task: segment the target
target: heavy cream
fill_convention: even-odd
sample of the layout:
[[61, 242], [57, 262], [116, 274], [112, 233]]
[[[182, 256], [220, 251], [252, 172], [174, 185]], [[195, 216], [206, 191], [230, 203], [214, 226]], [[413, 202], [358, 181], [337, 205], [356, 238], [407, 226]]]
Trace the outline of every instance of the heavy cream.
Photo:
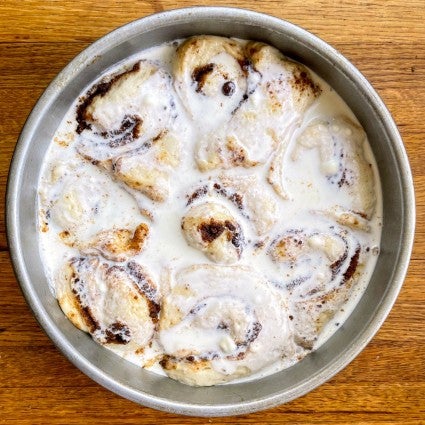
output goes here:
[[59, 126], [47, 154], [39, 186], [40, 247], [48, 280], [61, 308], [74, 324], [109, 349], [139, 365], [191, 385], [211, 385], [243, 379], [252, 379], [291, 366], [332, 336], [354, 308], [371, 277], [379, 250], [382, 210], [378, 172], [365, 133], [345, 103], [325, 82], [301, 65], [284, 58], [277, 50], [260, 43], [206, 36], [179, 40], [148, 49], [109, 69], [81, 93]]

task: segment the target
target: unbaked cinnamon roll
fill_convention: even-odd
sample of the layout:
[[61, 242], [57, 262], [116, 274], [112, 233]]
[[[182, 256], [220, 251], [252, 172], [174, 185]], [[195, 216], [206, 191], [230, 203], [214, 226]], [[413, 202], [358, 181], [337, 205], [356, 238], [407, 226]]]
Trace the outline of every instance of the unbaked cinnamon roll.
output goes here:
[[171, 177], [174, 170], [178, 165], [180, 160], [180, 145], [178, 139], [168, 132], [164, 132], [153, 140], [149, 149], [139, 152], [134, 152], [113, 158], [111, 162], [111, 172], [114, 177], [131, 188], [142, 193], [153, 201], [159, 202], [163, 202], [169, 197], [170, 191]]
[[[176, 87], [185, 104], [188, 103], [194, 117], [202, 131], [196, 156], [197, 165], [201, 171], [239, 166], [250, 167], [265, 163], [282, 143], [286, 144], [288, 131], [300, 120], [303, 113], [320, 92], [320, 88], [312, 80], [308, 72], [303, 66], [288, 60], [278, 50], [258, 42], [245, 42], [210, 36], [192, 37], [180, 46], [176, 67]], [[272, 173], [270, 180], [274, 186], [280, 184]], [[214, 113], [204, 114], [204, 104]], [[196, 81], [202, 76], [201, 85]]]
[[300, 161], [305, 150], [318, 149], [320, 160], [319, 165], [323, 183], [331, 186], [332, 190], [341, 194], [340, 199], [345, 196], [346, 202], [329, 209], [326, 213], [343, 225], [364, 230], [368, 229], [367, 220], [371, 218], [375, 209], [376, 199], [372, 166], [366, 158], [364, 148], [366, 140], [366, 136], [363, 129], [344, 116], [326, 119], [317, 119], [310, 123], [296, 139], [296, 145], [291, 157], [295, 161]]
[[101, 344], [108, 345], [127, 345], [126, 349], [130, 351], [142, 350], [150, 344], [156, 328], [160, 308], [159, 303], [159, 297], [156, 286], [147, 273], [140, 265], [132, 260], [124, 265], [115, 265], [111, 266], [94, 256], [72, 258], [64, 267], [57, 281], [56, 293], [60, 306], [68, 318], [80, 329], [91, 334], [94, 339]]
[[77, 113], [78, 127], [77, 132], [81, 133], [80, 141], [77, 147], [78, 152], [86, 159], [106, 170], [117, 180], [123, 183], [132, 190], [138, 191], [153, 201], [162, 202], [167, 199], [170, 189], [170, 176], [179, 163], [180, 155], [180, 144], [176, 136], [168, 130], [175, 117], [173, 92], [170, 75], [149, 61], [140, 61], [129, 70], [100, 83], [90, 90], [85, 100], [79, 105]]
[[[100, 254], [105, 258], [113, 261], [122, 262], [142, 252], [149, 234], [149, 225], [141, 221], [141, 216], [128, 194], [114, 190], [108, 177], [96, 170], [92, 173], [82, 170], [78, 167], [66, 166], [59, 162], [52, 167], [49, 185], [44, 194], [47, 213], [46, 224], [52, 224], [51, 230], [56, 231], [61, 242], [86, 254], [93, 253]], [[133, 207], [133, 214], [129, 213]]]
[[171, 77], [161, 68], [146, 60], [136, 63], [132, 68], [120, 74], [111, 76], [97, 84], [89, 90], [85, 98], [77, 108], [77, 133], [82, 135], [78, 150], [82, 156], [97, 162], [106, 160], [143, 147], [169, 127], [172, 119], [174, 106], [172, 95]]
[[226, 121], [243, 100], [248, 88], [247, 70], [244, 66], [245, 57], [241, 43], [236, 40], [217, 36], [202, 35], [189, 38], [178, 47], [174, 67], [175, 88], [182, 101], [183, 105], [188, 111], [193, 120], [206, 130], [211, 130]]
[[112, 212], [110, 182], [102, 175], [92, 174], [71, 165], [65, 165], [60, 162], [52, 166], [47, 186], [43, 194], [49, 219], [62, 231], [61, 238], [66, 241], [69, 245], [81, 243], [93, 236], [97, 228], [96, 223], [104, 217], [110, 216]]
[[296, 342], [305, 348], [311, 349], [322, 329], [336, 313], [347, 299], [350, 290], [357, 280], [362, 267], [362, 252], [361, 245], [352, 232], [335, 224], [323, 222], [322, 226], [311, 229], [291, 229], [280, 235], [271, 245], [269, 253], [274, 262], [279, 266], [283, 280], [292, 300], [292, 314]]
[[208, 386], [230, 381], [251, 374], [280, 359], [290, 356], [293, 352], [292, 336], [285, 297], [263, 278], [247, 267], [204, 265], [192, 266], [177, 273], [170, 293], [164, 298], [160, 321], [159, 336], [165, 355], [160, 363], [169, 376], [189, 385]]

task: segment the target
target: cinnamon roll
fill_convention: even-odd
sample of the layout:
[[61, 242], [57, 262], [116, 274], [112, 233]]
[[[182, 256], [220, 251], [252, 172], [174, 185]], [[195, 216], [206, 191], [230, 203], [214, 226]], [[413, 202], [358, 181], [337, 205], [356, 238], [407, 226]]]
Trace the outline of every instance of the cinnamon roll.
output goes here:
[[[245, 59], [242, 44], [236, 40], [218, 36], [202, 35], [189, 38], [178, 47], [173, 72], [175, 80], [175, 88], [182, 101], [184, 106], [188, 111], [195, 122], [199, 123], [202, 127], [210, 130], [218, 124], [219, 126], [236, 109], [242, 100], [248, 88], [247, 71], [242, 67]], [[206, 109], [209, 113], [205, 114]]]
[[283, 280], [292, 300], [291, 306], [296, 342], [305, 348], [311, 349], [318, 336], [323, 328], [341, 307], [348, 297], [350, 290], [357, 280], [363, 267], [363, 262], [361, 245], [352, 232], [335, 224], [323, 222], [321, 227], [310, 229], [291, 229], [280, 235], [271, 245], [269, 253], [273, 261], [279, 266]]
[[325, 183], [332, 187], [333, 192], [340, 193], [339, 199], [346, 199], [346, 202], [329, 209], [326, 213], [343, 225], [364, 230], [368, 229], [367, 220], [371, 218], [375, 210], [376, 198], [374, 183], [374, 177], [371, 164], [365, 157], [364, 148], [366, 137], [363, 129], [347, 118], [342, 116], [326, 119], [317, 119], [310, 123], [296, 139], [296, 146], [292, 154], [292, 159], [299, 162], [304, 150], [317, 149], [320, 157], [319, 167]]
[[[49, 218], [63, 231], [63, 240], [66, 236], [67, 242], [71, 245], [80, 241], [86, 240], [95, 233], [96, 223], [97, 219], [103, 215], [108, 216], [110, 211], [110, 192], [108, 186], [108, 182], [104, 180], [102, 176], [91, 175], [83, 171], [80, 173], [79, 169], [59, 163], [53, 166], [50, 175], [49, 184], [44, 193]], [[81, 181], [77, 180], [78, 175], [82, 177]]]
[[165, 354], [161, 364], [168, 376], [190, 385], [205, 386], [227, 382], [253, 373], [278, 360], [292, 355], [294, 349], [285, 296], [248, 267], [205, 265], [190, 266], [177, 274], [170, 293], [164, 298], [160, 320], [159, 337]]
[[180, 157], [180, 144], [178, 139], [169, 129], [176, 116], [171, 77], [161, 68], [148, 61], [140, 61], [134, 65], [132, 69], [101, 82], [89, 91], [85, 99], [77, 109], [78, 131], [81, 135], [77, 150], [86, 159], [106, 170], [117, 180], [123, 183], [132, 190], [140, 192], [151, 200], [164, 203], [170, 192], [170, 176], [179, 163]]
[[[93, 253], [100, 254], [105, 258], [113, 261], [122, 262], [142, 252], [149, 233], [149, 226], [145, 223], [140, 221], [141, 217], [131, 199], [125, 192], [120, 192], [111, 188], [111, 182], [106, 176], [96, 170], [92, 173], [73, 166], [65, 166], [60, 162], [52, 167], [50, 178], [50, 187], [44, 193], [46, 208], [48, 212], [48, 220], [46, 217], [46, 225], [52, 224], [59, 238], [63, 243], [84, 253]], [[132, 207], [135, 212], [129, 214]]]
[[[53, 167], [52, 174], [56, 176], [49, 181], [51, 185], [45, 193], [49, 219], [61, 230], [60, 237], [69, 245], [78, 244], [86, 241], [96, 233], [97, 223], [110, 215], [112, 209], [110, 193], [108, 186], [108, 182], [104, 180], [102, 176], [93, 175], [83, 172], [80, 174], [79, 170], [71, 167], [64, 167], [60, 164]], [[82, 177], [82, 182], [77, 179], [78, 175]]]
[[227, 208], [220, 204], [212, 202], [206, 202], [192, 207], [182, 219], [182, 229], [185, 237], [189, 245], [204, 252], [208, 258], [215, 262], [225, 264], [230, 264], [235, 262], [240, 259], [242, 252], [244, 241], [243, 233], [241, 227]]
[[[305, 110], [320, 93], [320, 89], [303, 66], [288, 60], [278, 50], [258, 42], [244, 42], [209, 36], [193, 37], [181, 46], [182, 54], [178, 55], [176, 78], [178, 91], [185, 102], [191, 93], [189, 105], [200, 115], [195, 117], [202, 131], [196, 154], [196, 161], [201, 171], [239, 166], [248, 168], [266, 162], [281, 143], [286, 144], [287, 135], [293, 125], [299, 122]], [[202, 72], [202, 87], [192, 81], [194, 76], [198, 76], [197, 68]], [[230, 83], [234, 90], [227, 94], [223, 88]], [[215, 112], [204, 115], [204, 104]], [[274, 185], [279, 185], [272, 172], [271, 180]], [[196, 58], [189, 60], [188, 56]], [[203, 56], [205, 50], [208, 54]]]
[[172, 95], [171, 77], [161, 68], [148, 61], [144, 60], [137, 63], [130, 69], [122, 73], [108, 77], [89, 90], [87, 95], [77, 108], [77, 133], [81, 134], [78, 150], [82, 156], [92, 161], [99, 162], [142, 148], [169, 127], [173, 116], [174, 103]]
[[66, 316], [80, 329], [91, 334], [96, 341], [104, 345], [127, 345], [126, 350], [131, 351], [142, 350], [150, 344], [154, 335], [160, 309], [158, 292], [156, 286], [147, 273], [138, 263], [132, 261], [120, 266], [115, 265], [111, 266], [94, 256], [72, 258], [64, 267], [57, 281], [56, 294], [59, 303]]
[[180, 145], [177, 139], [171, 134], [166, 132], [159, 135], [157, 139], [153, 140], [151, 148], [145, 151], [128, 154], [114, 158], [111, 163], [111, 171], [114, 177], [131, 188], [139, 191], [152, 200], [158, 202], [163, 202], [169, 197], [170, 189], [170, 182], [173, 171], [179, 164], [180, 152]]

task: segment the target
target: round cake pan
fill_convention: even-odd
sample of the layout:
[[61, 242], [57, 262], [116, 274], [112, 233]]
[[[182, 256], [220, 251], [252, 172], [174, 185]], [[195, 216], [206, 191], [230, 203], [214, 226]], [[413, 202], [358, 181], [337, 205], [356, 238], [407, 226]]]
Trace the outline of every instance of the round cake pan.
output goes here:
[[[189, 415], [208, 416], [234, 415], [262, 410], [287, 402], [304, 394], [328, 380], [350, 362], [366, 345], [381, 326], [397, 297], [407, 270], [414, 234], [415, 209], [412, 177], [404, 147], [396, 126], [384, 104], [371, 86], [357, 69], [339, 53], [323, 41], [295, 25], [273, 17], [245, 10], [230, 8], [201, 7], [175, 10], [149, 16], [121, 27], [92, 44], [71, 62], [48, 87], [30, 114], [17, 144], [10, 171], [7, 195], [7, 233], [14, 269], [24, 295], [35, 316], [46, 333], [69, 360], [95, 381], [118, 394], [143, 405], [166, 411]], [[39, 254], [36, 205], [37, 189], [41, 166], [53, 134], [73, 101], [88, 84], [107, 68], [119, 61], [146, 48], [174, 39], [187, 37], [196, 34], [211, 34], [263, 41], [275, 46], [288, 56], [309, 66], [335, 89], [352, 109], [366, 131], [378, 165], [382, 185], [384, 218], [380, 255], [370, 283], [356, 308], [341, 328], [320, 348], [292, 367], [257, 381], [202, 388], [193, 388], [139, 368], [95, 343], [90, 336], [76, 329], [63, 314], [50, 290]]]

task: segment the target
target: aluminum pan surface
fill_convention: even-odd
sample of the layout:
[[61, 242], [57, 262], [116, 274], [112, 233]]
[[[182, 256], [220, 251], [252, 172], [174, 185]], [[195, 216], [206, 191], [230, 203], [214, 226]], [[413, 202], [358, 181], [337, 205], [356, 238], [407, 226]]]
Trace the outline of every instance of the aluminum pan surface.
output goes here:
[[[76, 366], [100, 384], [125, 397], [144, 405], [169, 412], [202, 416], [218, 416], [242, 414], [265, 409], [291, 400], [302, 395], [323, 383], [344, 367], [363, 349], [379, 328], [390, 310], [400, 290], [407, 268], [413, 241], [415, 212], [412, 177], [403, 144], [391, 116], [378, 96], [366, 80], [342, 55], [313, 35], [287, 22], [265, 15], [240, 9], [202, 7], [176, 10], [153, 15], [123, 26], [94, 43], [73, 60], [48, 87], [33, 110], [19, 138], [10, 171], [7, 198], [7, 219], [8, 239], [15, 271], [23, 292], [39, 323], [57, 346]], [[50, 140], [66, 111], [85, 86], [109, 66], [134, 53], [167, 40], [205, 33], [265, 41], [277, 47], [289, 56], [306, 64], [332, 85], [350, 106], [366, 130], [378, 164], [384, 195], [384, 221], [381, 253], [371, 282], [358, 306], [348, 320], [326, 344], [293, 367], [255, 382], [204, 388], [193, 388], [140, 369], [99, 346], [87, 335], [77, 330], [64, 316], [49, 291], [39, 255], [36, 224], [36, 189], [42, 161]]]

